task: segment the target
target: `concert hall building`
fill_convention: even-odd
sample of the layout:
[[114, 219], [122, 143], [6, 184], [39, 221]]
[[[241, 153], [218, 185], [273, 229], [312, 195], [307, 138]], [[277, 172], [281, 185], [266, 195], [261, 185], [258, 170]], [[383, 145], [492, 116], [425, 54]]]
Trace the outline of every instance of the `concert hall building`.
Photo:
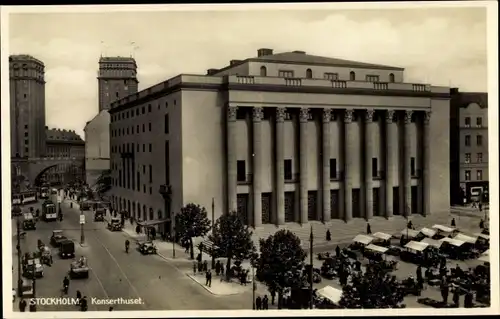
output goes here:
[[306, 223], [310, 220], [328, 221], [332, 219], [342, 219], [348, 222], [355, 218], [369, 219], [375, 216], [448, 214], [450, 199], [449, 174], [450, 156], [449, 146], [450, 88], [405, 82], [403, 68], [357, 62], [310, 55], [302, 51], [275, 53], [270, 49], [259, 49], [257, 57], [230, 61], [230, 65], [221, 69], [209, 69], [205, 75], [180, 75], [112, 103], [110, 132], [111, 164], [114, 186], [111, 191], [114, 205], [143, 220], [166, 219], [164, 200], [158, 190], [162, 184], [172, 185], [172, 212], [178, 212], [183, 205], [192, 202], [205, 206], [209, 212], [214, 198], [216, 219], [224, 210], [237, 211], [248, 224], [257, 227], [264, 224]]

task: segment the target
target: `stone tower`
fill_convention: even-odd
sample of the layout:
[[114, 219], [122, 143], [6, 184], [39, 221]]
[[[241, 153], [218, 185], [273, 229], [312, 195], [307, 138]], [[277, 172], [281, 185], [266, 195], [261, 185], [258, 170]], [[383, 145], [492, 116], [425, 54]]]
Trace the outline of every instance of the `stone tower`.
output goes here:
[[109, 109], [110, 103], [125, 97], [131, 94], [135, 94], [138, 90], [137, 69], [137, 65], [135, 59], [130, 57], [101, 57], [99, 61], [98, 81], [99, 99], [99, 112]]

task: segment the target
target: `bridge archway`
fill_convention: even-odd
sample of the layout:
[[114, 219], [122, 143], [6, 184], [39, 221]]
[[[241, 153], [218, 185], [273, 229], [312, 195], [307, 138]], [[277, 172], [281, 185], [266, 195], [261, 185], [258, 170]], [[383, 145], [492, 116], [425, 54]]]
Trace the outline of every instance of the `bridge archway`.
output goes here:
[[58, 166], [60, 164], [52, 164], [54, 165], [50, 165], [44, 168], [38, 173], [37, 174], [34, 180], [34, 185], [38, 187], [41, 186], [43, 181], [42, 178], [46, 172], [50, 170], [50, 169]]

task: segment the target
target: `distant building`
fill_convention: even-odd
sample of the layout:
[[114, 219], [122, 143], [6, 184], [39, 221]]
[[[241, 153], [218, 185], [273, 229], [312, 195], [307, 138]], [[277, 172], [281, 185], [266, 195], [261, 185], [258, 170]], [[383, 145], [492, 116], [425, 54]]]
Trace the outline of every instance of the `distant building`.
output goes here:
[[45, 134], [45, 94], [44, 63], [41, 61], [29, 55], [10, 55], [9, 60], [10, 98], [11, 157], [27, 157], [36, 158], [45, 156], [46, 151]]
[[117, 100], [136, 93], [138, 89], [137, 70], [137, 65], [135, 59], [128, 57], [101, 57], [99, 61], [98, 80], [99, 112], [91, 121], [87, 122], [85, 129], [85, 149], [86, 183], [92, 188], [103, 171], [110, 169], [109, 162], [109, 131], [110, 117], [107, 111], [110, 107], [110, 103]]
[[450, 195], [451, 205], [459, 205], [477, 200], [480, 195], [489, 193], [488, 146], [488, 93], [459, 92], [455, 87], [451, 92], [450, 117]]
[[[183, 205], [193, 202], [209, 208], [214, 197], [216, 206], [215, 219], [224, 211], [237, 211], [247, 224], [257, 227], [263, 224], [306, 223], [311, 220], [325, 221], [380, 218], [416, 214], [449, 216], [449, 88], [404, 82], [404, 69], [400, 68], [316, 56], [297, 51], [275, 54], [269, 49], [259, 49], [257, 57], [233, 61], [225, 69], [209, 69], [206, 75], [180, 75], [111, 104], [111, 162], [113, 185], [111, 192], [113, 205], [119, 210], [127, 210], [137, 219], [146, 220], [148, 224], [165, 223], [171, 212], [178, 212]], [[164, 200], [158, 191], [162, 184], [172, 185], [172, 210], [165, 212]]]
[[85, 161], [86, 175], [85, 180], [88, 185], [92, 187], [95, 185], [98, 178], [103, 172], [110, 169], [110, 147], [109, 145], [110, 141], [109, 132], [110, 116], [107, 110], [102, 110], [90, 121], [86, 125], [84, 129], [85, 135]]
[[50, 169], [46, 172], [45, 177], [49, 183], [56, 184], [65, 184], [71, 181], [84, 181], [84, 167], [85, 143], [77, 133], [73, 130], [49, 129], [46, 126], [46, 151], [47, 157], [54, 158], [70, 158], [75, 160], [73, 164], [60, 164]]

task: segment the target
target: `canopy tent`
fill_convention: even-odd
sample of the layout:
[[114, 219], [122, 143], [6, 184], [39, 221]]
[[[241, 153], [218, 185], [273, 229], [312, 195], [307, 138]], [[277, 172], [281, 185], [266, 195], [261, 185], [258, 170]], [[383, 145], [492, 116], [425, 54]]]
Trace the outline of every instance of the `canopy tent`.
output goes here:
[[464, 241], [465, 243], [474, 244], [475, 244], [477, 240], [477, 237], [473, 237], [460, 233], [453, 238], [457, 240]]
[[428, 246], [432, 246], [436, 248], [440, 248], [443, 243], [443, 241], [436, 240], [429, 238], [425, 238], [419, 243], [424, 243], [430, 245]]
[[458, 247], [462, 246], [465, 242], [461, 240], [446, 237], [441, 239], [440, 240], [440, 241], [449, 243], [450, 244], [454, 246]]
[[486, 240], [489, 240], [490, 238], [490, 236], [486, 234], [478, 233], [474, 233], [473, 236], [480, 238], [482, 238]]
[[392, 235], [385, 233], [381, 232], [377, 232], [372, 235], [372, 236], [378, 239], [386, 240], [390, 240], [392, 237]]
[[408, 248], [417, 251], [422, 251], [426, 249], [429, 245], [429, 244], [421, 242], [413, 241], [409, 241], [405, 246], [405, 248]]
[[480, 255], [489, 256], [489, 249], [487, 250], [483, 253]]
[[326, 286], [316, 291], [316, 293], [324, 298], [328, 299], [329, 300], [334, 304], [338, 303], [341, 299], [342, 295], [342, 290], [335, 288], [331, 286]]
[[136, 223], [140, 226], [142, 226], [147, 227], [156, 225], [168, 222], [169, 220], [170, 222], [170, 218], [165, 218], [163, 219], [150, 220], [144, 221], [139, 221]]
[[489, 255], [481, 255], [477, 260], [485, 262], [490, 262]]
[[373, 237], [361, 234], [359, 235], [357, 235], [353, 240], [353, 242], [360, 243], [366, 245], [370, 244], [374, 239]]
[[366, 249], [378, 252], [383, 254], [384, 253], [388, 251], [389, 249], [385, 247], [377, 246], [379, 245], [369, 244], [366, 248]]
[[451, 233], [456, 229], [445, 226], [437, 224], [433, 226], [432, 227], [432, 228], [438, 230], [442, 232], [449, 233]]
[[405, 229], [401, 231], [401, 234], [405, 236], [407, 236], [411, 238], [417, 237], [419, 235], [419, 231], [418, 231], [411, 229]]
[[437, 231], [433, 229], [427, 228], [425, 228], [425, 227], [421, 229], [420, 232], [421, 233], [426, 236], [429, 237], [434, 237], [432, 236], [436, 235]]

